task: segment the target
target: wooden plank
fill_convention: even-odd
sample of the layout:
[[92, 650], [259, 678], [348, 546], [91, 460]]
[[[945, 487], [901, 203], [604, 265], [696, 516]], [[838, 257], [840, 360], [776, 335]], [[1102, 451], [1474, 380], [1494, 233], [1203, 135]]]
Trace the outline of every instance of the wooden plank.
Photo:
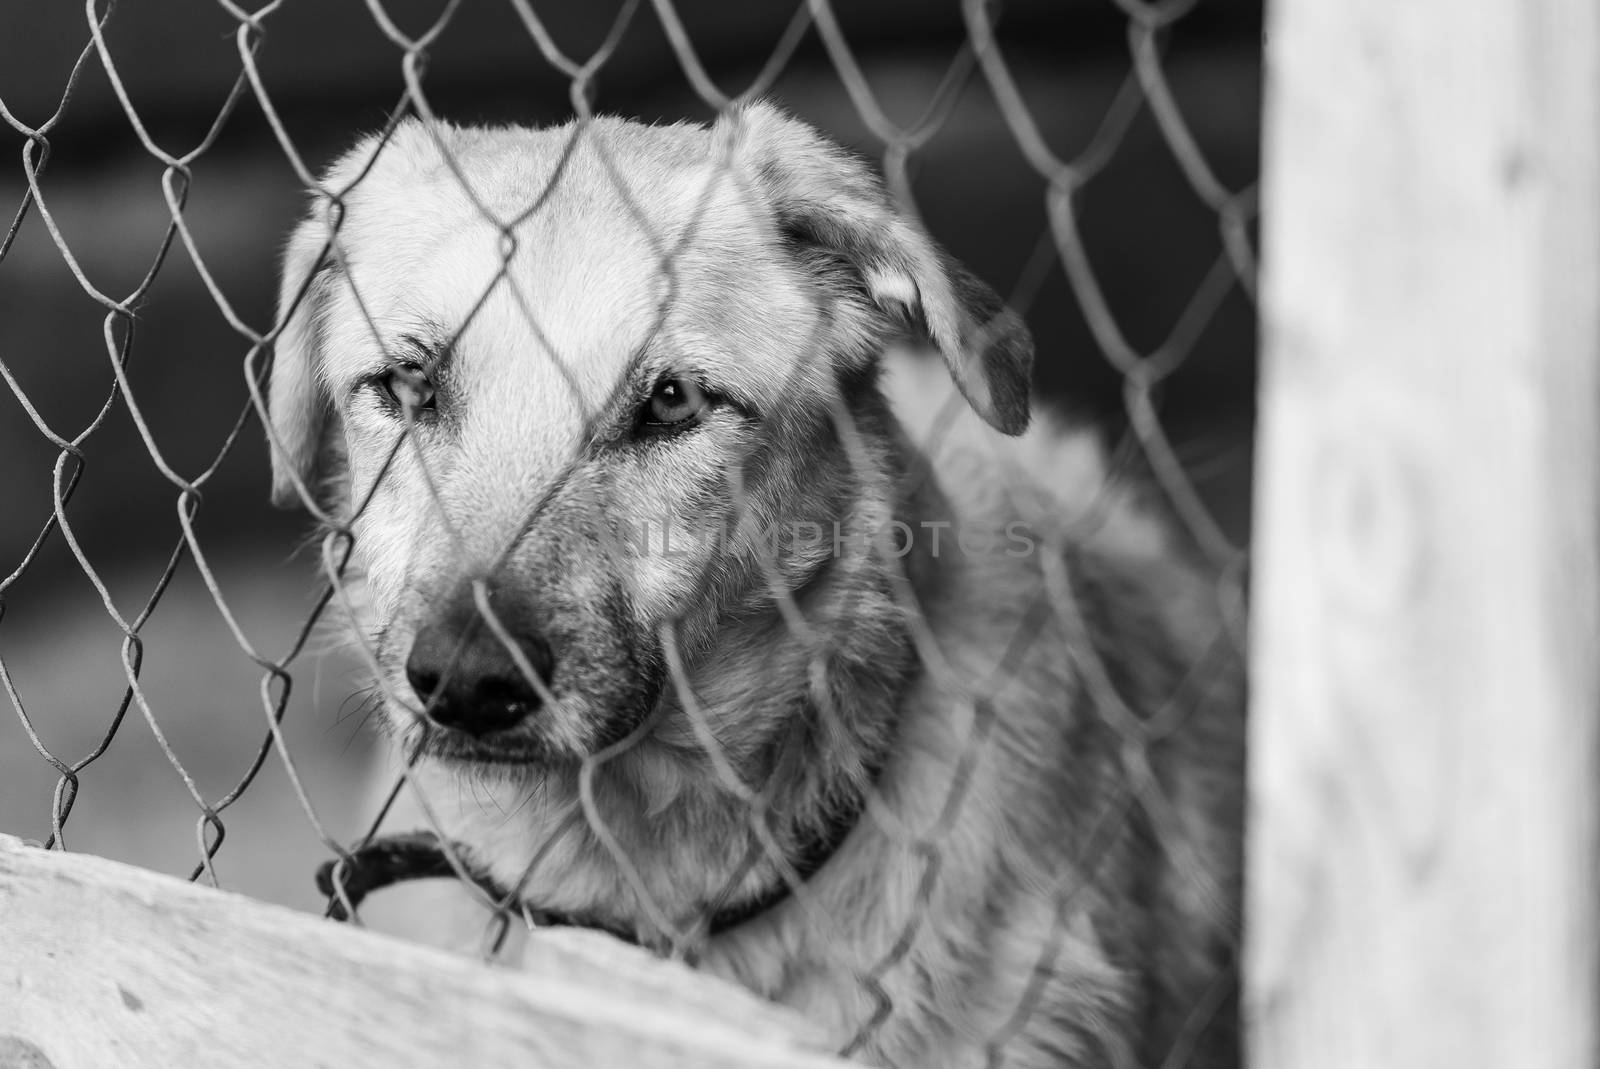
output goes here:
[[91, 856], [48, 852], [0, 835], [0, 1066], [99, 1069], [106, 1066], [502, 1066], [708, 1066], [816, 1069], [847, 1064], [814, 1050], [815, 1040], [798, 1018], [739, 989], [625, 946], [533, 935], [523, 970], [499, 968]]
[[1600, 5], [1591, 0], [1274, 0], [1269, 25], [1263, 296], [1264, 344], [1253, 653], [1252, 783], [1247, 1008], [1254, 1065], [1281, 1067], [1591, 1067], [1597, 1064], [1597, 717], [1600, 663], [1600, 472]]

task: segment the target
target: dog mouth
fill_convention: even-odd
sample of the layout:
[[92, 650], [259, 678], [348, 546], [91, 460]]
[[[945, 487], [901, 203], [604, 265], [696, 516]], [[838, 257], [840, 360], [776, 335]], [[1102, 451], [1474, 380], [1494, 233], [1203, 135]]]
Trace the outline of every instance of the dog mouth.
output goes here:
[[525, 734], [503, 739], [470, 737], [436, 728], [427, 727], [416, 749], [420, 756], [444, 764], [475, 766], [529, 767], [550, 767], [558, 765], [578, 765], [582, 757], [558, 751]]

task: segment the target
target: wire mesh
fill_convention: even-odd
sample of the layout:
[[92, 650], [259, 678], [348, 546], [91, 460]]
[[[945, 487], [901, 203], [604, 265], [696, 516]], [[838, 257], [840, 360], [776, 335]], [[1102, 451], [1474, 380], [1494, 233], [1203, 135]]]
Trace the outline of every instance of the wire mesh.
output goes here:
[[[240, 68], [200, 142], [181, 154], [159, 144], [140, 117], [105, 35], [113, 4], [85, 0], [86, 44], [51, 116], [33, 126], [0, 104], [0, 118], [21, 137], [24, 192], [0, 248], [0, 268], [23, 228], [43, 228], [82, 292], [103, 311], [104, 403], [76, 430], [51, 423], [3, 358], [0, 375], [37, 433], [55, 452], [51, 511], [0, 588], [0, 628], [26, 626], [5, 618], [6, 595], [53, 540], [65, 545], [120, 635], [124, 690], [92, 748], [76, 757], [45, 744], [47, 719], [0, 656], [0, 682], [30, 747], [57, 774], [41, 845], [66, 850], [80, 792], [136, 714], [194, 807], [193, 879], [216, 883], [231, 812], [271, 762], [281, 770], [330, 863], [327, 912], [359, 924], [377, 847], [394, 804], [411, 804], [433, 836], [410, 841], [469, 889], [483, 915], [485, 956], [505, 957], [513, 933], [553, 923], [586, 923], [734, 978], [819, 1016], [845, 1056], [886, 1064], [934, 1064], [935, 1054], [987, 1064], [1223, 1064], [1235, 981], [1231, 952], [1181, 963], [1159, 941], [1157, 897], [1194, 898], [1236, 935], [1237, 889], [1214, 877], [1231, 866], [1208, 853], [1240, 828], [1200, 828], [1209, 799], [1173, 788], [1184, 747], [1218, 758], [1216, 791], [1237, 797], [1246, 556], [1209, 512], [1161, 418], [1161, 394], [1231, 292], [1253, 297], [1255, 188], [1224, 185], [1190, 130], [1163, 63], [1164, 44], [1197, 3], [1116, 1], [1127, 31], [1127, 76], [1090, 140], [1065, 155], [1049, 144], [997, 38], [997, 6], [962, 0], [965, 37], [917, 120], [904, 126], [888, 117], [828, 0], [800, 4], [748, 85], [718, 85], [672, 0], [626, 0], [591, 56], [568, 55], [530, 0], [509, 1], [539, 56], [566, 81], [573, 117], [548, 180], [507, 213], [428, 97], [427, 59], [461, 7], [453, 0], [419, 34], [406, 33], [380, 0], [366, 0], [372, 23], [393, 46], [404, 88], [367, 155], [324, 174], [295, 143], [258, 64], [284, 0], [250, 11], [225, 0]], [[461, 346], [491, 301], [510, 301], [534, 346], [557, 363], [571, 395], [553, 404], [593, 436], [622, 402], [635, 357], [598, 393], [586, 384], [583, 352], [565, 352], [523, 270], [528, 229], [598, 165], [666, 292], [644, 316], [653, 335], [683, 306], [688, 250], [733, 198], [754, 205], [763, 194], [737, 160], [740, 131], [806, 39], [816, 38], [880, 152], [885, 211], [915, 221], [914, 167], [971, 83], [987, 87], [1010, 135], [1046, 185], [1036, 249], [1006, 303], [1025, 318], [1057, 262], [1105, 360], [1121, 378], [1127, 430], [1109, 452], [1102, 484], [1068, 515], [1020, 477], [999, 487], [999, 504], [1048, 528], [1027, 588], [990, 607], [1002, 655], [987, 673], [975, 673], [948, 618], [928, 610], [929, 586], [904, 563], [883, 570], [920, 691], [892, 664], [854, 666], [912, 694], [939, 694], [953, 760], [927, 783], [896, 778], [897, 755], [915, 740], [874, 737], [832, 681], [842, 655], [876, 640], [842, 613], [819, 622], [793, 576], [795, 545], [769, 542], [754, 555], [748, 590], [778, 622], [814, 703], [806, 730], [856, 741], [858, 766], [837, 770], [848, 825], [884, 847], [875, 860], [829, 838], [821, 859], [888, 871], [889, 903], [855, 903], [871, 934], [816, 887], [781, 775], [752, 779], [741, 726], [714, 719], [705, 696], [705, 642], [682, 613], [657, 620], [653, 637], [662, 699], [558, 773], [565, 804], [534, 802], [548, 818], [518, 879], [491, 878], [487, 842], [467, 842], [418, 777], [434, 759], [438, 700], [418, 700], [386, 623], [370, 619], [360, 528], [396, 469], [415, 473], [426, 493], [410, 508], [464, 561], [476, 553], [471, 524], [425, 441], [421, 407], [399, 404], [394, 433], [347, 500], [300, 471], [266, 394], [294, 317], [338, 288], [410, 398], [432, 388], [363, 293], [346, 229], [352, 205], [387, 153], [431, 153], [478, 224], [497, 236], [497, 263], [465, 317], [444, 327], [437, 349]], [[1216, 258], [1163, 342], [1141, 351], [1111, 309], [1083, 234], [1083, 201], [1142, 112], [1152, 116], [1195, 198], [1216, 219]], [[308, 271], [266, 328], [251, 327], [223, 290], [185, 214], [197, 169], [245, 100], [259, 107], [286, 162], [322, 208]], [[97, 285], [55, 216], [45, 178], [56, 131], [88, 66], [102, 69], [127, 123], [154, 162], [169, 218], [137, 285], [120, 298]], [[203, 494], [244, 433], [265, 427], [299, 502], [317, 521], [321, 593], [294, 633], [252, 640], [198, 530]], [[181, 568], [194, 568], [233, 644], [259, 668], [260, 740], [226, 790], [204, 790], [164, 732], [161, 704], [141, 682], [148, 653], [143, 635]], [[129, 376], [140, 309], [177, 242], [244, 350], [233, 424], [196, 475], [164, 454]], [[374, 680], [367, 708], [397, 719], [402, 760], [361, 836], [343, 838], [314, 801], [283, 721], [316, 632], [331, 618]], [[654, 16], [695, 95], [732, 130], [678, 233], [660, 232], [649, 182], [596, 113], [598, 79], [635, 23]], [[84, 446], [115, 413], [125, 414], [172, 493], [180, 534], [154, 584], [128, 611], [77, 534], [70, 507], [84, 475]], [[689, 738], [698, 774], [741, 812], [744, 841], [728, 847], [722, 887], [689, 914], [661, 900], [661, 859], [629, 847], [672, 821], [617, 801], [614, 766], [664, 730]], [[1033, 729], [1071, 733], [1083, 759], [1046, 799], [1062, 841], [1006, 845], [1056, 854], [1059, 864], [1010, 878], [1006, 903], [970, 889], [1003, 853], [976, 854], [970, 838], [982, 829], [1025, 838], [982, 791], [1027, 744], [1005, 687], [1038, 661], [1068, 665]], [[544, 708], [562, 700], [508, 611], [504, 589], [565, 481], [578, 477], [589, 454], [578, 450], [532, 499], [509, 480], [504, 493], [522, 513], [497, 555], [457, 578], [476, 615]], [[1170, 527], [1170, 590], [1101, 571], [1091, 547], [1149, 536], [1152, 525], [1121, 527], [1135, 496]], [[610, 873], [629, 916], [590, 916], [529, 897], [536, 875], [580, 857]], [[852, 486], [882, 477], [881, 430], [837, 397], [821, 406], [832, 449]], [[725, 537], [745, 538], [774, 507], [759, 465], [738, 454], [723, 470]], [[837, 354], [822, 338], [832, 306], [816, 298], [818, 334], [774, 395], [803, 397]], [[779, 952], [742, 935], [782, 909], [790, 937], [824, 960], [764, 961]], [[937, 466], [961, 401], [955, 393], [915, 446]], [[1151, 592], [1168, 620], [1108, 621], [1105, 607]], [[1143, 850], [1177, 875], [1178, 891], [1126, 876]], [[849, 171], [822, 194], [823, 210], [852, 211]], [[878, 563], [901, 560], [884, 527], [860, 553]], [[726, 576], [711, 568], [691, 585], [699, 602], [715, 601]], [[596, 558], [611, 572], [627, 572], [626, 545]], [[717, 931], [718, 914], [742, 903], [741, 925]], [[466, 779], [493, 800], [508, 779]], [[1184, 640], [1152, 639], [1142, 628], [1179, 628]], [[526, 798], [557, 792], [509, 777]], [[810, 968], [828, 993], [801, 991]], [[461, 643], [445, 673], [464, 672]]]

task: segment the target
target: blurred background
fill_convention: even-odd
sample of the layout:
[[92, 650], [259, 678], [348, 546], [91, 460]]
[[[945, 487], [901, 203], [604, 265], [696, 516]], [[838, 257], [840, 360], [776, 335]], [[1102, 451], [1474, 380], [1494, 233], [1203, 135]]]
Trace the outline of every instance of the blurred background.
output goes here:
[[[70, 765], [95, 751], [110, 731], [126, 690], [124, 637], [108, 606], [131, 624], [143, 613], [182, 537], [178, 480], [204, 479], [193, 526], [232, 626], [189, 554], [142, 626], [141, 678], [150, 713], [201, 797], [215, 805], [254, 764], [266, 730], [261, 668], [240, 648], [233, 627], [266, 659], [288, 653], [317, 601], [316, 552], [299, 550], [311, 527], [304, 515], [271, 510], [262, 431], [249, 415], [220, 465], [217, 456], [246, 411], [246, 338], [234, 329], [184, 243], [175, 241], [138, 306], [131, 336], [84, 287], [124, 301], [154, 267], [171, 217], [159, 162], [143, 141], [177, 157], [195, 152], [184, 214], [205, 271], [235, 317], [259, 331], [269, 330], [278, 248], [305, 203], [297, 176], [250, 87], [211, 136], [242, 71], [235, 18], [211, 0], [122, 3], [103, 30], [120, 91], [94, 53], [62, 100], [90, 34], [83, 6], [59, 0], [0, 8], [0, 200], [6, 225], [26, 200], [31, 159], [44, 204], [30, 206], [0, 260], [0, 354], [11, 386], [0, 389], [0, 644], [0, 832], [45, 839], [59, 775], [28, 736]], [[1097, 343], [1049, 234], [1045, 179], [1027, 160], [981, 72], [971, 73], [943, 124], [909, 164], [916, 205], [932, 234], [1023, 310], [1038, 340], [1040, 396], [1117, 436], [1125, 426], [1123, 379]], [[1134, 349], [1149, 353], [1175, 330], [1223, 252], [1218, 215], [1197, 193], [1146, 106], [1076, 200], [1087, 256], [1117, 325]], [[403, 54], [361, 0], [288, 0], [264, 18], [255, 58], [261, 81], [297, 152], [314, 171], [403, 101]], [[1236, 284], [1196, 321], [1193, 348], [1160, 392], [1160, 417], [1199, 496], [1235, 545], [1247, 539], [1255, 355], [1255, 308]], [[1086, 150], [1129, 77], [1131, 0], [1009, 0], [999, 11], [998, 48], [1050, 150], [1068, 160]], [[1162, 69], [1192, 143], [1228, 191], [1250, 187], [1258, 167], [1261, 8], [1254, 0], [1200, 0], [1161, 34]], [[186, 876], [199, 857], [196, 804], [138, 704], [131, 705], [103, 756], [87, 766], [65, 832], [66, 845]], [[510, 2], [460, 4], [426, 52], [422, 88], [436, 113], [457, 122], [551, 123], [571, 116], [570, 81], [547, 63]], [[382, 758], [362, 720], [359, 667], [330, 654], [325, 630], [297, 660], [284, 733], [311, 802], [330, 836], [353, 839], [370, 819], [367, 767]], [[958, 0], [849, 0], [833, 6], [865, 80], [891, 122], [909, 125], [922, 115], [967, 38]], [[310, 874], [327, 852], [296, 798], [281, 759], [269, 754], [256, 781], [221, 815], [228, 834], [214, 861], [222, 885], [299, 907], [318, 905]], [[595, 82], [595, 108], [649, 121], [709, 120], [714, 110], [694, 92], [652, 4], [639, 4]], [[754, 78], [796, 16], [794, 0], [680, 0], [674, 6], [701, 62], [724, 93], [737, 94]], [[883, 156], [814, 28], [807, 30], [769, 95], [870, 158]], [[557, 46], [581, 62], [603, 42], [623, 0], [531, 2]], [[75, 466], [38, 426], [71, 440], [88, 428], [114, 391], [111, 350], [125, 350], [129, 385], [149, 443], [121, 397], [82, 444], [82, 475], [66, 508], [72, 539], [57, 529], [29, 556]], [[392, 0], [381, 7], [401, 34], [421, 34], [448, 5], [442, 0]], [[21, 131], [51, 122], [46, 152]]]

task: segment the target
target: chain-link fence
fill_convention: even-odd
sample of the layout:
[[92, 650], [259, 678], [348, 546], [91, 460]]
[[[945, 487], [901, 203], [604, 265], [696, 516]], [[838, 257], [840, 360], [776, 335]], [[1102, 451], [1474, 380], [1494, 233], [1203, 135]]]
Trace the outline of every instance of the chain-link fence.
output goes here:
[[[429, 61], [465, 15], [451, 2], [415, 26], [375, 0], [366, 9], [400, 75], [382, 127], [326, 170], [279, 109], [264, 57], [294, 45], [283, 0], [252, 12], [227, 2], [239, 72], [194, 146], [180, 153], [152, 133], [119, 71], [112, 5], [88, 2], [87, 41], [49, 117], [0, 110], [21, 147], [20, 202], [0, 251], [56, 256], [101, 322], [104, 354], [6, 351], [0, 372], [53, 466], [36, 527], [0, 588], [0, 676], [32, 766], [49, 766], [50, 798], [7, 792], [0, 828], [64, 850], [132, 804], [109, 779], [95, 814], [96, 771], [125, 750], [141, 755], [135, 777], [181, 785], [194, 828], [189, 878], [229, 887], [228, 864], [294, 819], [321, 866], [326, 913], [358, 923], [420, 875], [463, 909], [413, 908], [405, 926], [424, 939], [465, 922], [488, 957], [538, 953], [524, 934], [552, 924], [596, 928], [735, 980], [814, 1018], [844, 1055], [882, 1064], [1224, 1064], [1235, 1057], [1245, 558], [1239, 542], [1243, 461], [1215, 488], [1165, 414], [1219, 309], [1252, 299], [1254, 186], [1220, 179], [1169, 76], [1167, 54], [1207, 4], [1068, 5], [1073, 26], [1114, 23], [1125, 42], [1081, 137], [1067, 145], [1013, 63], [1006, 33], [1029, 15], [966, 1], [946, 60], [907, 85], [873, 77], [839, 12], [823, 0], [797, 6], [734, 83], [700, 56], [690, 7], [623, 2], [586, 54], [564, 45], [539, 5], [511, 0], [516, 27], [565, 85], [573, 118], [536, 136], [458, 128], [430, 94]], [[960, 244], [926, 219], [917, 189], [928, 145], [971, 117], [976, 96], [1042, 190], [1001, 306], [928, 238]], [[99, 71], [155, 172], [165, 211], [132, 288], [113, 289], [103, 230], [74, 229], [50, 170], [80, 80]], [[189, 210], [221, 138], [242, 121], [270, 139], [313, 205], [289, 246], [277, 316], [251, 320], [222, 279], [239, 267]], [[324, 585], [290, 629], [252, 627], [250, 602], [286, 580], [244, 578], [204, 525], [232, 453], [267, 427], [277, 496], [312, 513], [320, 532], [303, 554]], [[176, 509], [176, 536], [153, 582], [135, 583], [117, 564], [117, 522], [89, 534], [75, 504], [97, 436], [124, 420]], [[1097, 247], [1089, 206], [1141, 123], [1156, 132], [1211, 234], [1180, 249]], [[181, 257], [234, 337], [231, 386], [140, 378], [144, 310]], [[87, 577], [119, 648], [120, 695], [90, 710], [63, 696], [15, 636], [52, 636], [50, 573]], [[1025, 327], [1050, 302], [1073, 307], [1096, 354], [1039, 352], [1041, 381], [1111, 374], [1119, 404], [1098, 435], [1066, 431], [1037, 397], [1031, 437], [1003, 439], [1025, 420]], [[643, 128], [604, 118], [602, 84], [645, 22], [655, 26], [712, 127]], [[230, 685], [204, 697], [215, 749], [180, 738], [147, 669], [208, 678], [196, 645], [148, 640], [167, 612], [224, 636], [259, 677], [254, 697]], [[366, 683], [340, 710], [344, 724], [388, 724], [396, 756], [353, 770], [323, 724], [296, 736], [291, 698], [321, 684], [314, 648], [342, 648]], [[880, 172], [801, 120], [809, 104], [782, 81], [807, 48], [832, 68]], [[1131, 325], [1103, 276], [1167, 257], [1205, 261], [1176, 316]], [[146, 410], [177, 398], [217, 430], [204, 457], [177, 459]], [[271, 775], [293, 806], [242, 832], [237, 821]], [[97, 406], [81, 421], [53, 415], [56, 395], [95, 393]], [[237, 156], [218, 168], [249, 199]], [[963, 160], [982, 199], [985, 159]], [[44, 374], [71, 359], [70, 389]], [[117, 659], [104, 642], [69, 656]]]

